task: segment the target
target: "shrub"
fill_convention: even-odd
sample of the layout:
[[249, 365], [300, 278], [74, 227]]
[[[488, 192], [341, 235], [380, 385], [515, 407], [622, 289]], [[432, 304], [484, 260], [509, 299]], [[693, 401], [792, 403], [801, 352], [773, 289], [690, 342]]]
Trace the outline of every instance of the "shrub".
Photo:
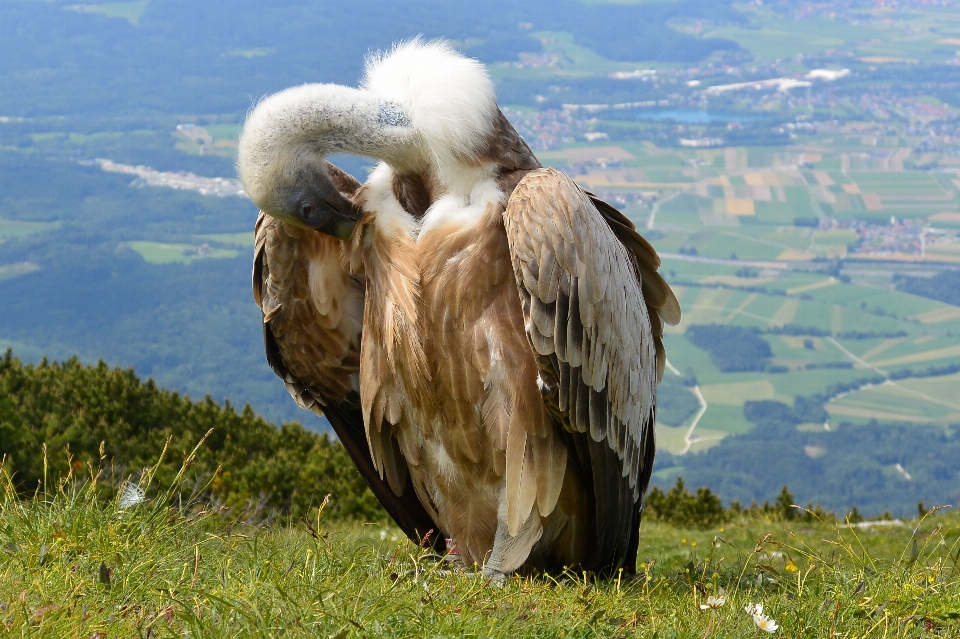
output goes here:
[[212, 431], [190, 468], [194, 480], [201, 485], [221, 467], [209, 490], [209, 497], [234, 508], [259, 503], [287, 517], [302, 517], [314, 512], [327, 494], [333, 495], [328, 511], [339, 518], [385, 521], [386, 515], [341, 445], [325, 436], [311, 433], [295, 422], [276, 427], [253, 413], [249, 406], [238, 412], [228, 403], [221, 407], [208, 396], [199, 402], [156, 387], [152, 379], [142, 383], [132, 370], [112, 369], [102, 362], [88, 367], [74, 358], [62, 363], [41, 362], [38, 366], [22, 365], [9, 349], [0, 361], [0, 456], [6, 456], [5, 466], [23, 495], [32, 492], [40, 483], [105, 462], [117, 481], [128, 475], [138, 476], [142, 469], [153, 464], [168, 441], [168, 454], [155, 475], [159, 485], [167, 485], [178, 471], [184, 457], [208, 431]]
[[703, 487], [697, 489], [696, 495], [691, 494], [684, 484], [683, 479], [679, 476], [675, 485], [665, 493], [658, 487], [653, 487], [648, 494], [644, 508], [644, 516], [648, 516], [660, 521], [681, 527], [707, 528], [714, 527], [728, 520], [730, 515], [724, 508], [718, 496], [711, 492], [709, 488]]
[[[731, 502], [729, 508], [724, 508], [719, 497], [707, 487], [699, 487], [694, 495], [687, 489], [682, 477], [678, 477], [674, 486], [665, 492], [655, 485], [649, 492], [644, 507], [644, 518], [650, 518], [682, 528], [697, 528], [704, 529], [718, 526], [739, 516], [787, 521], [798, 520], [810, 523], [818, 519], [825, 522], [833, 521], [837, 518], [819, 505], [809, 505], [803, 509], [795, 507], [794, 497], [785, 484], [773, 505], [766, 501], [761, 505], [754, 502], [744, 510], [737, 499]], [[855, 516], [860, 516], [854, 507]]]

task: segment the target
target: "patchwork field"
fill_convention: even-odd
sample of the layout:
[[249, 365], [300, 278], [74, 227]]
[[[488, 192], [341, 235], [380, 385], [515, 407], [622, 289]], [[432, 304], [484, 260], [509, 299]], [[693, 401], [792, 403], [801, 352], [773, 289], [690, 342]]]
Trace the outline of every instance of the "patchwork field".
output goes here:
[[751, 20], [751, 24], [740, 26], [721, 26], [702, 31], [704, 37], [721, 37], [734, 40], [762, 61], [791, 57], [801, 53], [818, 53], [837, 48], [851, 51], [866, 63], [885, 64], [900, 62], [943, 62], [953, 55], [953, 42], [960, 33], [960, 22], [951, 10], [928, 4], [915, 10], [892, 13], [893, 9], [882, 6], [859, 8], [858, 12], [864, 19], [857, 23], [843, 22], [822, 17], [804, 20], [791, 20], [759, 5], [743, 5]]
[[[862, 389], [839, 398], [827, 405], [827, 410], [835, 421], [868, 421], [872, 419], [887, 421], [891, 420], [926, 424], [933, 423], [946, 426], [960, 422], [960, 398], [957, 391], [960, 380], [957, 376], [951, 376], [946, 380], [926, 378], [887, 383]], [[949, 390], [944, 388], [943, 381], [952, 386]]]
[[[901, 371], [936, 366], [960, 365], [960, 348], [955, 337], [960, 326], [955, 319], [945, 334], [932, 334], [927, 328], [912, 321], [876, 317], [862, 310], [817, 301], [702, 287], [686, 287], [684, 297], [697, 296], [684, 306], [686, 315], [681, 326], [669, 330], [664, 342], [671, 365], [685, 375], [695, 375], [706, 406], [692, 430], [693, 418], [663, 430], [660, 445], [673, 453], [702, 450], [716, 443], [724, 434], [744, 432], [752, 427], [742, 413], [745, 401], [771, 399], [791, 404], [795, 396], [820, 393], [833, 384]], [[960, 377], [956, 376], [909, 378], [851, 393], [828, 404], [831, 421], [867, 421], [871, 419], [948, 424], [960, 422]], [[906, 337], [879, 339], [849, 339], [766, 334], [773, 353], [772, 363], [785, 368], [784, 372], [754, 372], [732, 373], [719, 371], [706, 352], [692, 345], [681, 333], [693, 323], [716, 323], [755, 327], [765, 330], [782, 328], [786, 323], [830, 332], [832, 309], [838, 309], [847, 322], [833, 323], [834, 334], [841, 334], [843, 330], [906, 332]], [[851, 285], [839, 284], [844, 288], [857, 288]]]
[[[805, 154], [816, 161], [811, 169], [784, 165], [805, 155], [798, 150], [760, 151], [749, 149], [714, 151], [666, 150], [638, 145], [603, 148], [603, 155], [619, 158], [620, 172], [638, 171], [648, 176], [650, 166], [671, 166], [691, 180], [686, 187], [659, 183], [652, 204], [641, 197], [627, 211], [656, 245], [685, 314], [680, 325], [666, 329], [665, 345], [672, 369], [698, 384], [686, 389], [695, 407], [697, 391], [706, 407], [691, 413], [683, 423], [659, 423], [659, 446], [675, 454], [706, 450], [727, 434], [745, 432], [753, 427], [743, 414], [744, 402], [770, 399], [792, 404], [794, 397], [826, 392], [831, 385], [892, 373], [899, 379], [834, 398], [828, 405], [829, 422], [803, 428], [829, 428], [842, 421], [867, 422], [872, 419], [947, 425], [960, 422], [960, 377], [899, 378], [923, 369], [960, 365], [960, 308], [896, 290], [891, 277], [911, 263], [951, 264], [960, 251], [957, 232], [938, 221], [959, 218], [960, 185], [935, 174], [903, 170], [901, 156], [895, 169], [847, 171], [816, 166], [855, 155], [853, 142], [836, 153]], [[772, 350], [771, 364], [779, 371], [723, 372], [683, 335], [691, 325], [721, 324], [759, 329]], [[586, 148], [556, 154], [556, 160], [590, 158]], [[585, 182], [596, 189], [593, 166], [587, 161]], [[626, 190], [601, 194], [624, 197]]]
[[[669, 253], [695, 248], [699, 256], [794, 262], [843, 258], [897, 262], [960, 263], [960, 182], [955, 173], [929, 173], [905, 168], [912, 160], [911, 150], [863, 137], [838, 141], [827, 153], [817, 145], [818, 152], [798, 148], [729, 148], [720, 150], [664, 149], [641, 143], [595, 146], [579, 145], [543, 154], [547, 163], [578, 174], [577, 181], [624, 209], [638, 224], [658, 230], [657, 244]], [[878, 227], [863, 232], [864, 223]]]

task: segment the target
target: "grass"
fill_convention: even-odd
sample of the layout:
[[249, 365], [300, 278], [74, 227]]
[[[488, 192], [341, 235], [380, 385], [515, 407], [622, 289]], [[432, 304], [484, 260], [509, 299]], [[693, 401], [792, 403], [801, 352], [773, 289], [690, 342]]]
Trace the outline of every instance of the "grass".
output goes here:
[[[775, 636], [910, 637], [949, 637], [960, 631], [960, 517], [932, 512], [919, 521], [860, 529], [810, 519], [806, 523], [743, 516], [717, 529], [687, 530], [656, 522], [643, 523], [637, 578], [600, 579], [578, 574], [513, 576], [498, 588], [473, 571], [450, 570], [446, 562], [404, 539], [391, 527], [326, 522], [321, 508], [311, 522], [257, 525], [182, 494], [180, 482], [163, 490], [150, 485], [150, 468], [140, 481], [150, 499], [124, 509], [119, 495], [109, 499], [97, 475], [85, 481], [69, 480], [24, 501], [4, 473], [0, 511], [0, 626], [9, 636], [52, 637], [368, 637], [755, 637], [759, 633], [743, 606], [757, 602], [782, 627]], [[726, 594], [726, 603], [714, 611], [702, 611], [708, 597]]]

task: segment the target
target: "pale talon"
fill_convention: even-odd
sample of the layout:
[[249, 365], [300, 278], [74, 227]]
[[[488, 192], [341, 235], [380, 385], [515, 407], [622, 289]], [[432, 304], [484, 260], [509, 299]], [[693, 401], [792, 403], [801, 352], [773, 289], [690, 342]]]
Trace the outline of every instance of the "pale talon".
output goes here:
[[491, 585], [501, 588], [505, 586], [507, 579], [507, 575], [499, 570], [484, 568], [482, 573]]

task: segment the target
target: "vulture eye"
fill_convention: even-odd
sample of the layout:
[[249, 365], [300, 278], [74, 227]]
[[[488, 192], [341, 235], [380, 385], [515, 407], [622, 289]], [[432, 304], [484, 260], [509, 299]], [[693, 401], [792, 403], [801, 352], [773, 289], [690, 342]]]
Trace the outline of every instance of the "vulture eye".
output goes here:
[[300, 205], [299, 214], [302, 219], [309, 217], [312, 213], [314, 208], [312, 203], [305, 202]]

